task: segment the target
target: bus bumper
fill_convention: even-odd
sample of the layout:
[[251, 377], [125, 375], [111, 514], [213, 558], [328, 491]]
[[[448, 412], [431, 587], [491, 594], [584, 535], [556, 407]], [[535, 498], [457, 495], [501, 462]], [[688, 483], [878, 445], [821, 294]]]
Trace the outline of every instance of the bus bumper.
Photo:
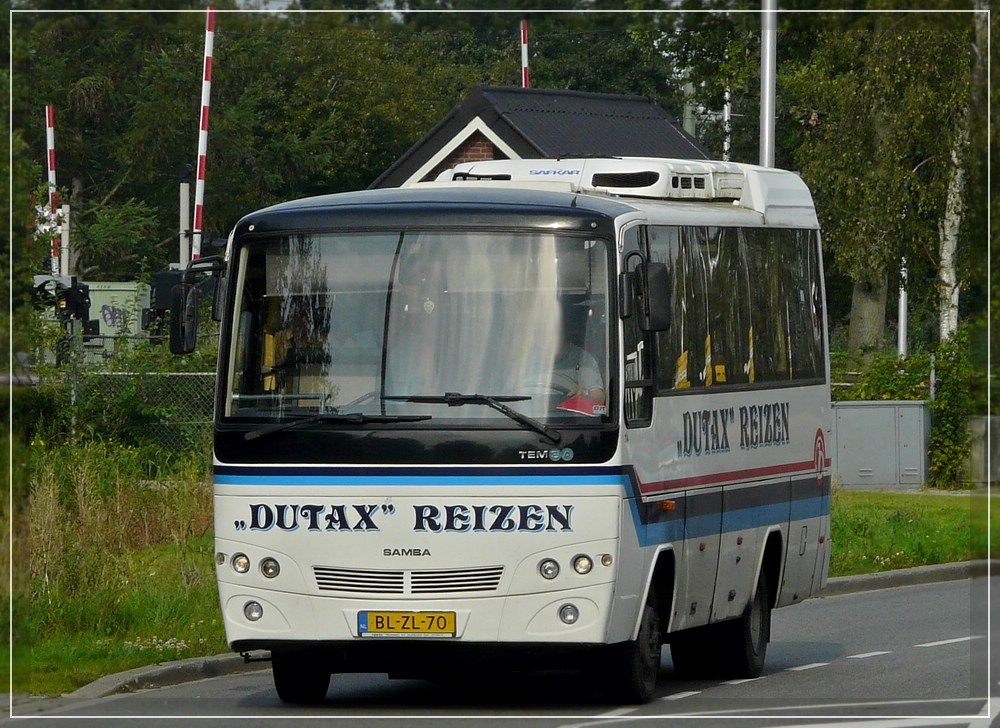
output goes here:
[[[372, 643], [390, 641], [508, 643], [581, 643], [600, 644], [606, 642], [613, 587], [610, 583], [584, 587], [570, 591], [511, 596], [471, 598], [450, 598], [446, 600], [353, 599], [279, 592], [220, 582], [219, 591], [228, 643], [235, 648], [240, 645], [245, 649], [270, 649], [276, 644], [338, 642]], [[454, 614], [454, 634], [364, 634], [361, 626], [370, 615], [385, 612]]]

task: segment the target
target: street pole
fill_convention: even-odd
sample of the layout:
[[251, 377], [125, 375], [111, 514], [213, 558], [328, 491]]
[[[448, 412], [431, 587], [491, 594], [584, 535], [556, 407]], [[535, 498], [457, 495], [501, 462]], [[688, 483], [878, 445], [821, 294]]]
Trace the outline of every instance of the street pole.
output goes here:
[[60, 267], [60, 274], [64, 277], [70, 277], [72, 267], [70, 242], [70, 207], [67, 203], [61, 206], [61, 244]]
[[908, 316], [907, 293], [908, 277], [908, 273], [905, 256], [901, 260], [900, 275], [900, 282], [898, 304], [898, 321], [897, 344], [898, 358], [905, 359], [908, 353], [907, 340]]
[[776, 65], [776, 22], [777, 0], [763, 0], [761, 19], [762, 38], [761, 51], [761, 93], [760, 116], [760, 165], [766, 167], [774, 167], [775, 139], [775, 87]]
[[186, 181], [180, 181], [179, 204], [179, 266], [181, 270], [186, 268], [191, 258], [190, 245], [191, 238], [190, 219], [190, 183]]

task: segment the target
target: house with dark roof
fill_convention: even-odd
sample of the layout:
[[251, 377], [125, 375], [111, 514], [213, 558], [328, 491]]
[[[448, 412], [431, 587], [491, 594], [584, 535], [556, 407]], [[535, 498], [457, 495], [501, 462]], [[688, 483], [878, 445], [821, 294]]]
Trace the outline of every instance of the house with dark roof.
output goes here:
[[647, 97], [532, 88], [479, 86], [472, 93], [371, 184], [371, 188], [400, 187], [434, 178], [442, 171], [462, 162], [496, 159], [549, 158], [591, 156], [639, 156], [687, 159], [713, 159], [706, 148], [663, 109]]

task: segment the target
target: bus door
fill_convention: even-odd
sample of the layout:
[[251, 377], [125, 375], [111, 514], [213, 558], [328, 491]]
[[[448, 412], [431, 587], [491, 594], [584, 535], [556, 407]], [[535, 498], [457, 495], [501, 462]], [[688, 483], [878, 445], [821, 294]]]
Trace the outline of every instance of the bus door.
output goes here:
[[783, 583], [777, 606], [782, 606], [796, 603], [809, 596], [821, 586], [822, 573], [818, 569], [825, 563], [826, 519], [823, 514], [823, 475], [816, 476], [794, 477], [789, 481], [789, 525]]
[[766, 512], [767, 493], [784, 486], [780, 481], [776, 484], [746, 484], [725, 486], [722, 497], [721, 535], [718, 573], [715, 589], [716, 598], [713, 605], [712, 620], [717, 621], [741, 616], [753, 595], [758, 557], [762, 550], [762, 527]]
[[719, 487], [688, 490], [685, 495], [685, 515], [682, 571], [686, 574], [686, 587], [683, 600], [678, 597], [677, 606], [685, 628], [708, 624], [713, 610], [713, 599], [717, 598], [716, 591], [717, 574], [719, 563], [723, 506], [723, 489]]

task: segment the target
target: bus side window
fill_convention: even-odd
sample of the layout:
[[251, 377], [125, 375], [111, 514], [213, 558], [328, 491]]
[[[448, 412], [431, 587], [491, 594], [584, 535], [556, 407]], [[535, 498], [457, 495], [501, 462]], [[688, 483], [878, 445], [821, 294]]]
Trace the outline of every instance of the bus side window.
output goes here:
[[[652, 414], [653, 383], [651, 369], [651, 353], [648, 342], [648, 335], [639, 329], [638, 316], [633, 315], [623, 321], [624, 345], [624, 369], [625, 389], [623, 405], [626, 425], [630, 427], [648, 426], [651, 422]], [[639, 236], [644, 233], [644, 228], [635, 227], [625, 232], [625, 253], [645, 248], [644, 240]], [[630, 268], [638, 264], [638, 256], [633, 256], [630, 260], [634, 261]]]
[[[651, 226], [647, 231], [651, 259], [665, 264], [671, 281], [671, 298], [672, 312], [670, 329], [655, 334], [655, 379], [657, 392], [688, 388], [699, 381], [699, 364], [702, 354], [691, 352], [691, 338], [687, 333], [690, 329], [687, 301], [691, 284], [690, 279], [685, 274], [681, 243], [681, 228], [673, 226]], [[702, 341], [699, 345], [703, 350], [704, 345]]]

